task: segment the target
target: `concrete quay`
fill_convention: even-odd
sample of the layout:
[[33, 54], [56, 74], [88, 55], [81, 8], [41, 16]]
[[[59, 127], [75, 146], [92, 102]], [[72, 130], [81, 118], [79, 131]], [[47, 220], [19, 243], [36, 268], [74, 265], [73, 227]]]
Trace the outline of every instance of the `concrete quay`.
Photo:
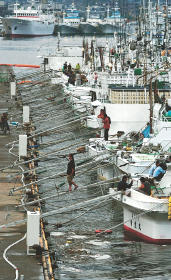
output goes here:
[[[0, 229], [0, 280], [19, 279], [26, 279], [33, 280], [45, 279], [42, 266], [41, 257], [35, 255], [31, 256], [27, 256], [26, 239], [13, 246], [8, 250], [6, 255], [9, 261], [15, 266], [16, 266], [19, 273], [19, 278], [15, 278], [16, 270], [4, 260], [3, 255], [6, 248], [20, 239], [25, 235], [26, 231], [26, 224]], [[11, 127], [10, 132], [4, 135], [0, 128], [0, 198], [0, 225], [9, 224], [7, 223], [18, 221], [26, 218], [26, 212], [21, 208], [15, 208], [20, 202], [22, 196], [22, 192], [16, 192], [12, 194], [14, 195], [9, 195], [11, 188], [16, 187], [21, 185], [20, 178], [17, 173], [21, 171], [18, 167], [10, 168], [4, 168], [12, 165], [17, 158], [18, 157], [10, 154], [6, 145], [8, 143], [17, 139], [18, 139], [18, 132], [15, 127]], [[10, 115], [10, 110], [15, 103], [11, 100], [10, 93], [10, 86], [9, 82], [0, 82], [0, 117], [6, 110]], [[4, 67], [0, 67], [0, 73], [10, 73], [12, 69]], [[15, 147], [14, 152], [17, 155], [18, 151]]]

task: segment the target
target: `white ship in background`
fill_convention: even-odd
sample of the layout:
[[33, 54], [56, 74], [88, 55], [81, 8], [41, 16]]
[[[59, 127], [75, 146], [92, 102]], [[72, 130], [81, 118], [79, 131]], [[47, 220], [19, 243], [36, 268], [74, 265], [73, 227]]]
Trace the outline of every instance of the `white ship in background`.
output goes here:
[[112, 34], [117, 31], [118, 32], [120, 31], [125, 21], [125, 19], [121, 17], [120, 9], [117, 1], [115, 2], [115, 6], [112, 10], [111, 16], [110, 13], [110, 9], [108, 6], [107, 12], [107, 16], [103, 21], [103, 22], [99, 24], [99, 28], [102, 34]]
[[59, 23], [57, 30], [62, 35], [67, 35], [78, 34], [78, 31], [79, 25], [81, 21], [81, 17], [79, 16], [79, 12], [75, 7], [73, 2], [71, 6], [63, 13], [63, 19], [62, 23]]
[[36, 8], [32, 5], [26, 9], [22, 8], [18, 8], [19, 4], [14, 4], [14, 14], [11, 16], [3, 18], [2, 21], [3, 26], [5, 35], [14, 37], [27, 36], [37, 36], [52, 35], [54, 31], [55, 22], [55, 18], [53, 15], [43, 13], [43, 12], [39, 6], [36, 10]]
[[2, 36], [3, 32], [3, 26], [2, 21], [2, 17], [0, 17], [0, 36]]
[[81, 22], [79, 28], [79, 32], [82, 34], [97, 34], [99, 33], [98, 28], [99, 30], [99, 24], [103, 21], [100, 19], [100, 15], [95, 13], [91, 13], [90, 14], [91, 10], [89, 5], [87, 8], [87, 18], [85, 22]]

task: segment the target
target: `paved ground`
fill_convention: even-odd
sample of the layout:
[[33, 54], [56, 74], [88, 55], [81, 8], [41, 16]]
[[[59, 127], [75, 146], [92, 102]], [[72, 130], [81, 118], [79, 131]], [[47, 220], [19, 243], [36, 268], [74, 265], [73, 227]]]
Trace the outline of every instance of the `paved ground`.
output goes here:
[[[20, 202], [21, 196], [21, 192], [15, 192], [13, 196], [9, 196], [9, 193], [12, 188], [20, 185], [20, 181], [17, 175], [19, 169], [15, 168], [11, 169], [8, 168], [0, 172], [0, 225], [19, 220], [26, 218], [25, 213], [22, 209], [18, 210], [16, 207]], [[8, 259], [16, 266], [18, 267], [20, 277], [23, 273], [24, 279], [35, 280], [44, 279], [42, 271], [41, 260], [36, 256], [27, 256], [26, 247], [26, 240], [22, 241], [8, 250], [7, 255]], [[5, 249], [11, 244], [22, 238], [26, 232], [26, 225], [0, 229], [0, 280], [4, 280], [15, 279], [15, 271], [3, 258], [3, 254]], [[8, 149], [5, 145], [10, 142], [16, 139], [16, 133], [13, 134], [14, 130], [12, 129], [10, 134], [4, 135], [0, 129], [0, 169], [1, 169], [12, 164], [16, 158], [8, 153]], [[10, 98], [9, 85], [0, 82], [0, 116], [4, 110], [8, 109], [8, 112], [10, 112], [10, 105], [11, 107]], [[0, 72], [2, 72], [2, 68], [0, 68]]]

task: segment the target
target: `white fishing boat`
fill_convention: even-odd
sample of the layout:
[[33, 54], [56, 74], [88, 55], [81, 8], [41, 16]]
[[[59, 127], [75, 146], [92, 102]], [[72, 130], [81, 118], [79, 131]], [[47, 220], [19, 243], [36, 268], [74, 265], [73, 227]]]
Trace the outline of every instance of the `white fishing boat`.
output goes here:
[[33, 6], [31, 6], [26, 9], [22, 8], [18, 8], [19, 4], [14, 4], [14, 11], [13, 15], [8, 17], [2, 18], [2, 22], [4, 30], [4, 34], [8, 36], [16, 37], [27, 36], [37, 36], [52, 35], [54, 31], [55, 21], [55, 17], [51, 14], [44, 14], [39, 6], [36, 10]]
[[119, 143], [116, 138], [112, 140], [106, 141], [101, 138], [91, 138], [89, 139], [89, 143], [87, 146], [87, 150], [90, 156], [96, 157], [96, 160], [100, 162], [100, 164], [98, 168], [97, 169], [97, 174], [100, 180], [107, 180], [117, 176], [120, 175], [119, 169], [113, 164], [115, 156], [116, 155], [110, 152], [118, 148]]
[[[123, 134], [123, 136], [117, 140], [116, 138], [109, 137], [109, 141], [105, 142], [103, 138], [99, 139], [91, 139], [89, 146], [89, 153], [95, 152], [102, 153], [106, 150], [113, 154], [112, 160], [115, 165], [123, 172], [129, 174], [132, 176], [139, 174], [148, 176], [149, 170], [157, 158], [162, 161], [166, 161], [170, 166], [170, 157], [169, 157], [171, 146], [171, 135], [170, 131], [171, 127], [170, 117], [167, 116], [170, 111], [166, 112], [166, 107], [167, 106], [155, 103], [153, 111], [154, 111], [154, 129], [153, 134], [148, 135], [151, 137], [142, 139], [138, 138], [135, 143], [134, 136], [131, 137], [131, 132], [127, 134]], [[141, 135], [144, 129], [136, 133], [134, 130], [133, 134]], [[170, 99], [168, 99], [167, 103], [170, 104]], [[111, 174], [107, 179], [111, 178]]]
[[100, 18], [99, 14], [94, 14], [90, 13], [90, 6], [88, 6], [87, 9], [87, 16], [86, 21], [80, 23], [79, 28], [79, 33], [84, 34], [88, 34], [86, 35], [91, 34], [96, 34], [100, 33], [98, 32], [98, 28], [99, 24], [103, 21]]
[[[43, 64], [46, 70], [61, 71], [64, 64], [66, 62], [71, 64], [72, 68], [75, 68], [78, 62], [82, 67], [83, 60], [82, 55], [82, 51], [80, 47], [78, 46], [62, 46], [62, 48], [60, 47], [58, 47], [54, 53], [48, 54], [42, 54], [43, 58], [44, 59]], [[62, 78], [64, 83], [67, 82], [68, 78], [67, 76], [62, 73], [58, 73], [59, 76], [60, 74]]]
[[3, 36], [4, 30], [3, 30], [2, 17], [0, 17], [0, 36]]
[[79, 12], [75, 7], [73, 2], [72, 5], [72, 6], [67, 9], [63, 14], [63, 18], [62, 23], [59, 23], [58, 27], [58, 31], [59, 31], [61, 35], [71, 35], [78, 34], [78, 29], [79, 25], [81, 22], [81, 17], [79, 16]]
[[129, 195], [123, 194], [115, 189], [111, 188], [109, 193], [114, 196], [112, 197], [121, 204], [123, 208], [123, 223], [125, 235], [130, 238], [134, 240], [142, 240], [146, 242], [158, 244], [171, 244], [171, 195], [170, 176], [169, 172], [167, 176], [167, 173], [160, 184], [153, 188], [151, 196], [145, 194], [141, 192], [139, 192], [138, 187], [140, 184], [138, 179], [134, 180], [134, 184], [130, 190]]
[[[110, 9], [108, 6], [107, 13], [107, 17], [100, 23], [99, 24], [99, 28], [102, 34], [106, 34], [107, 35], [112, 34], [117, 31], [117, 32], [121, 31], [121, 27], [123, 24], [125, 20], [121, 16], [120, 9], [118, 5], [118, 1], [115, 1], [115, 7], [112, 9]], [[112, 11], [111, 16], [110, 14], [110, 10], [113, 10]]]
[[120, 151], [116, 153], [115, 162], [119, 169], [128, 174], [135, 175], [137, 174], [148, 175], [149, 171], [150, 168], [155, 161], [159, 156], [159, 154], [157, 153], [152, 154], [144, 153], [140, 154], [142, 153], [130, 152], [132, 153], [124, 152], [126, 153]]
[[[117, 152], [115, 164], [124, 172], [129, 173], [132, 175], [138, 174], [147, 175], [151, 166], [156, 159], [167, 160], [170, 165], [170, 160], [168, 160], [168, 156], [170, 152], [171, 148], [171, 117], [168, 116], [171, 115], [171, 110], [166, 111], [166, 104], [161, 105], [156, 103], [153, 110], [154, 114], [153, 119], [153, 132], [149, 138], [144, 138], [142, 143], [142, 147], [137, 149], [134, 147], [131, 148], [131, 151], [121, 150]], [[171, 105], [170, 98], [167, 101], [168, 106]]]

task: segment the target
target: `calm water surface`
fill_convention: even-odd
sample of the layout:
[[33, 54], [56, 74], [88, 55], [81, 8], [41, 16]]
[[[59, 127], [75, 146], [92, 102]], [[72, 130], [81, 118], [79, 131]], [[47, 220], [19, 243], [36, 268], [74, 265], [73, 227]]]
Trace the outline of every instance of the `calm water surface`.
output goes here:
[[[166, 280], [171, 279], [171, 247], [146, 244], [142, 242], [136, 242], [125, 240], [122, 226], [116, 227], [111, 234], [97, 236], [94, 230], [113, 228], [122, 222], [122, 209], [113, 201], [98, 204], [85, 207], [71, 213], [66, 210], [65, 214], [60, 214], [46, 218], [47, 225], [46, 230], [50, 235], [49, 242], [50, 250], [57, 253], [55, 258], [58, 268], [55, 272], [55, 279], [65, 280], [74, 279], [85, 280], [83, 279], [101, 280], [124, 279], [137, 279], [156, 280], [161, 279]], [[42, 64], [42, 54], [54, 52], [57, 45], [57, 37], [49, 37], [22, 39], [17, 39], [13, 40], [0, 38], [0, 63]], [[86, 186], [97, 180], [96, 176], [96, 172], [83, 172], [75, 178], [80, 187], [77, 191], [60, 196], [55, 200], [48, 200], [43, 207], [43, 211], [47, 211], [66, 206], [97, 197], [108, 192], [103, 186], [99, 187], [87, 187], [86, 190], [81, 190], [81, 186]], [[40, 166], [47, 168], [46, 172], [39, 174], [40, 178], [51, 175], [56, 172], [66, 171], [67, 162], [66, 158], [53, 157], [55, 158], [45, 162], [40, 162]], [[78, 127], [73, 127], [68, 129], [65, 133], [43, 137], [43, 142], [58, 139], [62, 139], [75, 135], [75, 139], [79, 138], [81, 144], [88, 136], [81, 139], [81, 135], [90, 133], [85, 129], [78, 129]], [[42, 196], [52, 195], [55, 191], [54, 186], [64, 182], [65, 183], [58, 192], [67, 190], [67, 185], [65, 179], [61, 178], [57, 180], [51, 180], [41, 184], [40, 189]], [[61, 38], [61, 43], [65, 45], [82, 43], [82, 37]], [[66, 141], [61, 144], [52, 147], [41, 149], [41, 153], [52, 151], [71, 144], [71, 141]], [[61, 123], [65, 118], [60, 116], [56, 123], [53, 121], [47, 124], [39, 124], [40, 128], [45, 129]], [[78, 155], [74, 158], [77, 163], [84, 159], [86, 155]], [[30, 71], [28, 68], [23, 70], [16, 68], [16, 74]], [[63, 106], [57, 109], [60, 115], [64, 110]], [[57, 230], [56, 225], [64, 224]], [[65, 116], [66, 121], [70, 114]], [[105, 40], [103, 37], [97, 40]], [[72, 140], [73, 143], [77, 140]]]

